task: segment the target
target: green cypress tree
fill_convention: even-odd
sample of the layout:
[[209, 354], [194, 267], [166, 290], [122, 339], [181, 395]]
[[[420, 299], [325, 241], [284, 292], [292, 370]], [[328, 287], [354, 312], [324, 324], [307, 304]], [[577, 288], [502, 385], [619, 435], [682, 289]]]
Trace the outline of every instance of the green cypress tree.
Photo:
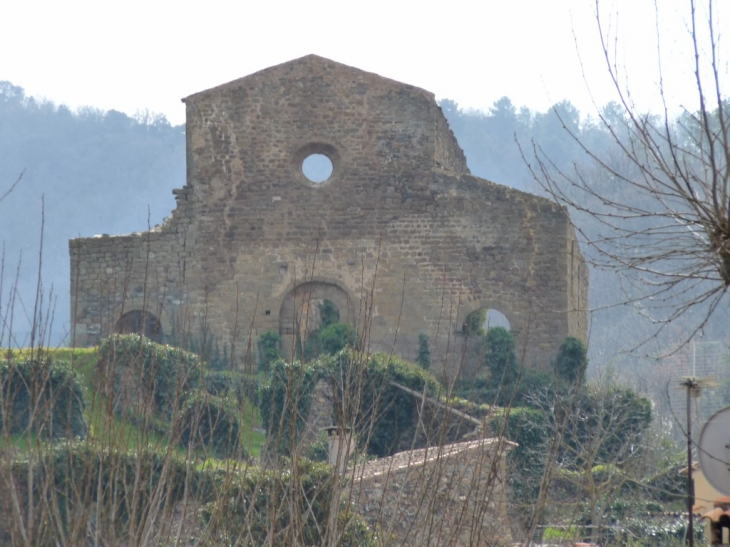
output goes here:
[[429, 370], [431, 365], [431, 355], [429, 345], [429, 340], [428, 336], [424, 333], [420, 333], [418, 339], [419, 337], [419, 344], [418, 353], [416, 358], [416, 362], [419, 366], [425, 370]]
[[493, 327], [487, 331], [485, 338], [486, 350], [485, 349], [484, 362], [489, 369], [493, 387], [505, 386], [509, 386], [513, 385], [518, 373], [518, 361], [516, 353], [514, 338], [510, 332], [501, 327]]
[[554, 366], [555, 374], [560, 378], [569, 383], [583, 382], [588, 363], [586, 346], [578, 339], [568, 336], [561, 345], [558, 351]]

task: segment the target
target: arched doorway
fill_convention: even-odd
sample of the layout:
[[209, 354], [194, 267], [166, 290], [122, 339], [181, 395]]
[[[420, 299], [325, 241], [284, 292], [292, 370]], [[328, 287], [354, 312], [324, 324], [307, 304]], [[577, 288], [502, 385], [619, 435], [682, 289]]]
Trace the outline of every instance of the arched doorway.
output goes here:
[[[460, 352], [462, 359], [460, 365], [460, 374], [463, 378], [472, 379], [484, 374], [484, 358], [487, 347], [486, 342], [487, 336], [490, 330], [498, 328], [504, 329], [513, 335], [510, 321], [504, 313], [494, 308], [484, 307], [475, 310], [464, 317], [461, 327], [462, 341], [463, 346]], [[494, 335], [499, 336], [495, 331]]]
[[294, 358], [297, 344], [303, 345], [310, 334], [319, 328], [322, 324], [334, 321], [352, 324], [355, 315], [351, 298], [344, 289], [332, 283], [317, 281], [300, 284], [288, 293], [282, 303], [279, 315], [279, 332], [282, 338], [286, 359]]
[[162, 325], [158, 318], [150, 312], [141, 310], [134, 310], [126, 313], [118, 320], [115, 331], [120, 334], [140, 334], [156, 342], [160, 342], [163, 336]]

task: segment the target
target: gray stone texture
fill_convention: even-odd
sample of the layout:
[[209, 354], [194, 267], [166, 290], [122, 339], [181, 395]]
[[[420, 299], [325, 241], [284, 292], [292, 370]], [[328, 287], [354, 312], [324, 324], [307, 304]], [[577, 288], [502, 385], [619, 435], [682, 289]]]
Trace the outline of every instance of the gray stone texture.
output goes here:
[[[476, 178], [469, 173], [464, 157], [432, 93], [312, 55], [270, 68], [184, 99], [187, 111], [187, 185], [176, 192], [177, 208], [159, 228], [139, 234], [70, 240], [73, 339], [76, 345], [92, 345], [114, 330], [123, 313], [144, 309], [159, 318], [167, 340], [173, 331], [193, 330], [203, 316], [220, 343], [231, 344], [238, 363], [252, 363], [257, 336], [270, 329], [282, 333], [290, 353], [304, 301], [327, 298], [336, 303], [343, 319], [355, 326], [372, 349], [394, 351], [411, 360], [416, 357], [419, 332], [431, 337], [434, 372], [453, 378], [461, 365], [462, 325], [468, 313], [486, 307], [506, 314], [528, 367], [546, 368], [566, 334], [585, 339], [587, 272], [567, 213], [554, 202]], [[314, 184], [301, 173], [301, 161], [311, 153], [325, 153], [332, 161], [335, 169], [326, 183]]]

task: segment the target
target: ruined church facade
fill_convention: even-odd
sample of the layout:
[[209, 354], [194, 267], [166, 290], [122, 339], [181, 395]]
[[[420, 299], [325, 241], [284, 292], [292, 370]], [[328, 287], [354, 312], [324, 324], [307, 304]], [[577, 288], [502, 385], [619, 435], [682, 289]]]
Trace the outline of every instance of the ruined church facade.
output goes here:
[[[483, 308], [504, 313], [528, 366], [546, 368], [566, 335], [586, 339], [587, 272], [568, 215], [560, 206], [546, 199], [471, 176], [463, 155], [432, 93], [310, 54], [186, 98], [187, 184], [174, 192], [178, 204], [170, 217], [153, 231], [70, 240], [71, 268], [72, 337], [76, 346], [92, 345], [111, 332], [138, 331], [168, 342], [175, 333], [204, 323], [220, 343], [229, 344], [237, 360], [252, 359], [258, 337], [267, 330], [281, 333], [288, 352], [305, 329], [314, 302], [331, 301], [337, 307], [342, 321], [354, 326], [371, 349], [393, 351], [413, 360], [420, 332], [431, 338], [434, 370], [453, 376], [458, 368], [467, 315]], [[331, 170], [311, 177], [302, 166], [313, 157]]]

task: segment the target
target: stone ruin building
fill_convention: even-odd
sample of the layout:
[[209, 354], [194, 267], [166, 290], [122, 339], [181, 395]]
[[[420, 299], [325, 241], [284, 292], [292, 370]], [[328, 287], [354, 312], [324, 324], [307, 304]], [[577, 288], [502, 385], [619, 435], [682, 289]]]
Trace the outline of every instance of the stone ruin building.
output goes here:
[[176, 329], [194, 328], [203, 321], [219, 342], [229, 344], [239, 363], [256, 351], [256, 341], [265, 330], [281, 332], [288, 352], [317, 309], [309, 304], [328, 300], [337, 306], [342, 320], [358, 328], [371, 348], [395, 352], [414, 360], [419, 332], [431, 337], [434, 372], [456, 375], [466, 316], [480, 309], [496, 310], [505, 316], [528, 366], [546, 368], [566, 335], [585, 339], [587, 272], [567, 212], [549, 200], [471, 176], [464, 155], [431, 92], [309, 54], [186, 98], [187, 184], [174, 192], [178, 206], [162, 225], [148, 232], [70, 240], [73, 344], [92, 345], [111, 332], [136, 331], [168, 342]]

